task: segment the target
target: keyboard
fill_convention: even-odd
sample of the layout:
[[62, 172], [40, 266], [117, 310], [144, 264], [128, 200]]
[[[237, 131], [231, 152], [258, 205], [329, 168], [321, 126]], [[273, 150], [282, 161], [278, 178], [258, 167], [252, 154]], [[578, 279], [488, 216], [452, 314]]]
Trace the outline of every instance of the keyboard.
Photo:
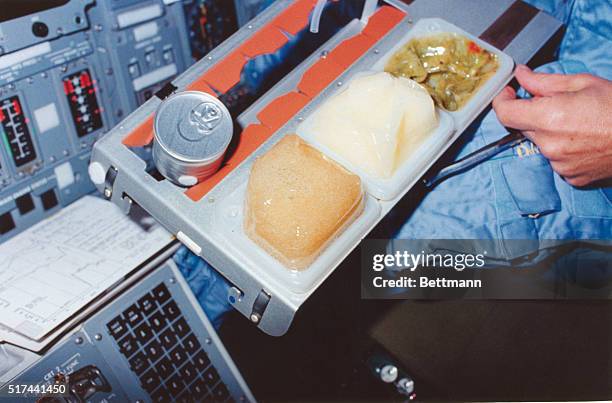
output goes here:
[[[252, 394], [189, 287], [172, 261], [168, 260], [121, 292], [109, 303], [102, 307], [31, 366], [10, 382], [16, 384], [49, 384], [58, 379], [66, 379], [70, 401], [139, 402], [254, 402]], [[6, 388], [0, 385], [0, 396]]]
[[190, 327], [166, 285], [162, 281], [149, 292], [145, 293], [133, 304], [106, 324], [108, 332], [116, 342], [120, 352], [128, 361], [130, 369], [138, 376], [142, 387], [149, 395], [153, 402], [164, 402], [172, 400], [182, 402], [202, 401], [225, 402], [231, 401], [229, 392], [200, 342]]

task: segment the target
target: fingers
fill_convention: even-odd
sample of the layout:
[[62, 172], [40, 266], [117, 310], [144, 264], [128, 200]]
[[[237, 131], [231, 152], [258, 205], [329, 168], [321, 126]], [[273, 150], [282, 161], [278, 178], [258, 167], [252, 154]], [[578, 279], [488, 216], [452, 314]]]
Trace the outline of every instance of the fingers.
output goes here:
[[501, 123], [505, 126], [525, 131], [536, 131], [541, 125], [542, 118], [546, 116], [546, 107], [545, 98], [517, 99], [515, 91], [507, 86], [493, 101], [493, 107]]
[[538, 73], [534, 72], [525, 65], [520, 65], [516, 67], [515, 75], [520, 85], [530, 93], [535, 96], [550, 96], [564, 92], [574, 92], [584, 88], [591, 82], [591, 76], [584, 74], [569, 75], [559, 74], [554, 74]]

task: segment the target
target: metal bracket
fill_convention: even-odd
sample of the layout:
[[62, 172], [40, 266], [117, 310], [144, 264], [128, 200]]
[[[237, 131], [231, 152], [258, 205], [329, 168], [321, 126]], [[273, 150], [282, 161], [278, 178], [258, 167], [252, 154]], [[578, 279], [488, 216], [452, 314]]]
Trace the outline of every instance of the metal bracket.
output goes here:
[[268, 304], [271, 298], [270, 294], [263, 290], [261, 290], [253, 304], [252, 311], [250, 315], [250, 320], [254, 323], [259, 323]]
[[108, 170], [105, 177], [104, 188], [103, 194], [106, 199], [110, 200], [112, 196], [114, 183], [116, 179], [118, 172], [118, 170], [113, 166], [111, 166]]

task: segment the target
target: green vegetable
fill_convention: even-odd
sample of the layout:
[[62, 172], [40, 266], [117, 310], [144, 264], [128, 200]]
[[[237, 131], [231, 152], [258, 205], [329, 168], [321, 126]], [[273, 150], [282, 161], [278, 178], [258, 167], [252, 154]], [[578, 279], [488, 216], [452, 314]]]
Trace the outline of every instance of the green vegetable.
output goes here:
[[467, 38], [454, 34], [439, 34], [434, 36], [412, 39], [393, 55], [384, 70], [396, 76], [410, 78], [424, 85], [438, 106], [450, 111], [456, 111], [466, 104], [473, 95], [497, 70], [499, 66], [497, 56], [481, 48], [475, 43]]

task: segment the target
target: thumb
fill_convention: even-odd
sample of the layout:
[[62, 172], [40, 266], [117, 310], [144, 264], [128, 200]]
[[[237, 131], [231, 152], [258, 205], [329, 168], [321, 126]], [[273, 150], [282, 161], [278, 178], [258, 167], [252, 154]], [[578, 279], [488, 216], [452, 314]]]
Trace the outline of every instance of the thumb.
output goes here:
[[538, 73], [534, 72], [525, 65], [520, 65], [516, 67], [515, 75], [520, 85], [531, 94], [535, 96], [550, 96], [564, 92], [575, 92], [585, 87], [588, 83], [588, 75], [582, 74], [572, 75], [556, 74]]

